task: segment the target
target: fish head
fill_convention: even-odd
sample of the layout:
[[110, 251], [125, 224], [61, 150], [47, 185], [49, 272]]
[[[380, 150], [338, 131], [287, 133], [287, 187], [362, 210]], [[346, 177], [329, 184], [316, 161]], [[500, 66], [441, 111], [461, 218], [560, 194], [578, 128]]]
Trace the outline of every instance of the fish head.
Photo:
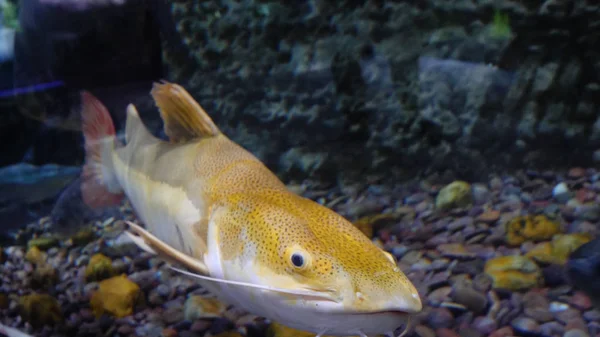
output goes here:
[[393, 257], [379, 248], [350, 222], [328, 208], [299, 196], [273, 192], [232, 201], [220, 222], [229, 224], [227, 230], [222, 230], [218, 239], [223, 250], [221, 255], [225, 277], [276, 289], [275, 291], [264, 291], [256, 300], [265, 308], [258, 308], [253, 304], [252, 310], [290, 327], [312, 332], [347, 335], [356, 332], [372, 334], [390, 332], [402, 324], [401, 318], [420, 311], [422, 304], [417, 290], [397, 265]]

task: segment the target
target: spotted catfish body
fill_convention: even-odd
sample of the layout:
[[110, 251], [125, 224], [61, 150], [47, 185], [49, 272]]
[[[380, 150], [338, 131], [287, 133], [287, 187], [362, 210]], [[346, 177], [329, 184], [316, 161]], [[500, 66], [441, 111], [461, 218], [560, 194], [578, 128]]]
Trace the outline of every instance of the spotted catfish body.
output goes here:
[[393, 257], [373, 244], [366, 236], [340, 215], [313, 201], [294, 194], [257, 158], [224, 135], [197, 102], [179, 85], [164, 82], [155, 84], [151, 93], [161, 113], [169, 143], [153, 137], [144, 126], [134, 106], [127, 106], [126, 145], [119, 144], [114, 135], [114, 128], [106, 109], [89, 93], [82, 93], [84, 132], [87, 156], [82, 191], [86, 204], [97, 207], [117, 203], [126, 195], [146, 229], [131, 223], [137, 243], [143, 248], [191, 270], [201, 284], [225, 302], [291, 327], [315, 333], [342, 336], [359, 334], [364, 336], [391, 332], [404, 323], [409, 315], [422, 310], [421, 300], [415, 288], [398, 267]]

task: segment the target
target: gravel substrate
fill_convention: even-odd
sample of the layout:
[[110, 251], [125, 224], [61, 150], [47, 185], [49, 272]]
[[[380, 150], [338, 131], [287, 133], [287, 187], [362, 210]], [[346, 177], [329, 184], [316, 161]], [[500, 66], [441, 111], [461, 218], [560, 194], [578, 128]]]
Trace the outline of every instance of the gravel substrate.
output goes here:
[[[446, 184], [423, 181], [393, 187], [361, 184], [324, 189], [309, 183], [289, 186], [295, 191], [331, 207], [367, 231], [373, 231], [374, 241], [396, 256], [402, 269], [418, 288], [424, 304], [424, 310], [413, 318], [413, 328], [409, 336], [433, 337], [530, 336], [559, 336], [580, 337], [600, 335], [600, 311], [593, 308], [589, 298], [569, 285], [560, 264], [536, 262], [541, 272], [541, 283], [518, 290], [495, 289], [493, 279], [483, 271], [487, 261], [500, 256], [525, 255], [540, 243], [529, 240], [510, 246], [506, 240], [506, 223], [518, 216], [542, 214], [559, 224], [561, 233], [577, 233], [597, 237], [600, 214], [600, 174], [592, 169], [573, 168], [567, 172], [519, 172], [512, 176], [495, 176], [484, 182], [470, 184], [468, 204], [442, 210], [435, 205], [439, 192]], [[266, 336], [270, 322], [229, 307], [213, 316], [189, 298], [196, 295], [209, 296], [191, 279], [169, 270], [164, 262], [141, 251], [122, 235], [124, 219], [133, 219], [129, 205], [123, 204], [121, 218], [100, 219], [93, 224], [97, 237], [86, 244], [57, 243], [42, 247], [46, 267], [34, 264], [26, 246], [4, 247], [0, 272], [0, 322], [36, 336], [195, 336], [223, 334], [229, 336]], [[95, 253], [101, 253], [110, 259], [115, 273], [122, 273], [139, 286], [142, 295], [131, 315], [121, 318], [104, 315], [97, 319], [90, 305], [90, 298], [99, 285], [86, 277], [86, 267]], [[57, 300], [60, 314], [56, 324], [40, 326], [40, 313], [30, 313], [28, 322], [19, 303], [19, 297], [33, 293], [48, 294]], [[44, 227], [48, 219], [40, 219], [39, 226]]]

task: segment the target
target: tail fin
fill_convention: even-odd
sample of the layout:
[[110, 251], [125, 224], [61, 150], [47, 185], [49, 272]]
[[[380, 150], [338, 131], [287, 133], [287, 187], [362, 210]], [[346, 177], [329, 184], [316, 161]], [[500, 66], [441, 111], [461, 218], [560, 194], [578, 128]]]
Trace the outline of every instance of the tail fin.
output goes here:
[[82, 196], [85, 203], [92, 208], [96, 208], [110, 206], [118, 204], [123, 199], [123, 192], [115, 176], [112, 160], [112, 153], [118, 141], [116, 138], [114, 125], [109, 113], [105, 106], [95, 97], [90, 93], [85, 91], [81, 93], [82, 105], [82, 128], [85, 140], [85, 148], [86, 162], [83, 169], [81, 188]]

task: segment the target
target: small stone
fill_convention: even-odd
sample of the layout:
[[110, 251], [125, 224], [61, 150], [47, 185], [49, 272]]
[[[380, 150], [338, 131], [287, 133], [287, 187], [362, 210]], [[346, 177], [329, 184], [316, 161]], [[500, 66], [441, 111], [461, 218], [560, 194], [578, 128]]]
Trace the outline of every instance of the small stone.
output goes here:
[[488, 260], [485, 265], [484, 272], [492, 278], [493, 282], [493, 287], [497, 289], [519, 290], [531, 288], [538, 285], [541, 281], [542, 274], [541, 270], [533, 260], [523, 256], [513, 255], [503, 256]]
[[583, 316], [584, 318], [589, 321], [600, 321], [600, 310], [596, 309], [591, 310], [587, 311], [583, 314]]
[[34, 294], [36, 293], [28, 295], [18, 298], [18, 310], [23, 319], [35, 327], [40, 327], [44, 325], [54, 325], [64, 321], [63, 314], [59, 303], [57, 299], [47, 294]]
[[173, 307], [166, 309], [163, 313], [163, 321], [168, 325], [173, 325], [178, 323], [184, 320], [184, 316], [183, 309], [182, 307]]
[[190, 330], [191, 331], [199, 333], [202, 333], [209, 329], [210, 325], [211, 327], [211, 322], [208, 320], [197, 320], [191, 325]]
[[519, 332], [523, 334], [537, 334], [540, 332], [540, 328], [538, 323], [534, 320], [530, 318], [524, 317], [520, 317], [515, 319], [511, 322], [511, 325], [516, 332]]
[[119, 318], [132, 315], [134, 306], [139, 299], [140, 289], [138, 285], [130, 280], [124, 275], [120, 275], [104, 280], [99, 283], [99, 289], [95, 292], [90, 300], [90, 304], [97, 318], [103, 314], [107, 313]]
[[581, 205], [575, 208], [574, 215], [578, 219], [590, 221], [594, 222], [600, 220], [600, 205], [593, 203], [586, 203], [588, 204]]
[[540, 325], [540, 332], [541, 332], [543, 336], [559, 336], [563, 334], [565, 330], [564, 326], [561, 324], [555, 321], [551, 321]]
[[549, 308], [550, 312], [555, 313], [555, 316], [557, 312], [558, 313], [569, 310], [569, 305], [565, 303], [554, 301], [552, 303], [551, 301]]
[[578, 167], [574, 167], [568, 170], [567, 176], [570, 178], [575, 179], [581, 178], [586, 176], [586, 171], [584, 168]]
[[[468, 325], [469, 323], [470, 322], [466, 321], [459, 326], [460, 330], [459, 331], [460, 337], [483, 337], [488, 335], [484, 335], [472, 327]], [[466, 317], [468, 315], [466, 315], [462, 317]]]
[[577, 319], [574, 319], [570, 321], [565, 325], [565, 329], [568, 330], [574, 329], [587, 330], [587, 325], [585, 321], [584, 321], [582, 317], [578, 317]]
[[476, 317], [473, 323], [473, 326], [477, 331], [486, 336], [490, 334], [495, 330], [497, 329], [497, 321], [488, 316], [478, 316], [480, 317]]
[[483, 213], [479, 215], [476, 219], [479, 222], [481, 222], [489, 224], [495, 223], [500, 217], [500, 211], [496, 210], [488, 210]]
[[436, 329], [436, 333], [437, 337], [460, 337], [460, 335], [452, 330], [448, 328], [438, 328], [440, 329]]
[[490, 188], [495, 191], [501, 190], [504, 184], [502, 180], [498, 177], [492, 177], [489, 183]]
[[489, 190], [485, 185], [477, 183], [473, 184], [472, 185], [472, 192], [473, 200], [474, 204], [478, 205], [482, 205], [488, 202], [491, 196], [491, 194]]
[[488, 336], [491, 337], [505, 337], [514, 336], [514, 334], [513, 329], [509, 326], [505, 326], [493, 332]]
[[414, 330], [417, 336], [422, 337], [436, 337], [436, 335], [435, 331], [428, 327], [423, 325], [419, 325], [415, 326]]
[[446, 308], [432, 308], [427, 317], [427, 320], [430, 327], [435, 329], [442, 328], [449, 328], [453, 325], [454, 318], [451, 312]]
[[579, 310], [574, 309], [567, 306], [568, 307], [564, 310], [559, 311], [555, 312], [555, 318], [559, 321], [564, 324], [568, 324], [570, 322], [581, 318], [581, 314], [580, 314]]
[[452, 289], [451, 287], [442, 287], [437, 289], [436, 289], [429, 294], [428, 296], [429, 304], [433, 306], [438, 306], [443, 302], [449, 300]]
[[598, 336], [600, 333], [600, 322], [596, 321], [592, 321], [594, 322], [589, 322], [587, 328], [589, 332], [590, 335], [594, 336]]
[[524, 314], [529, 317], [537, 321], [542, 323], [551, 321], [554, 317], [552, 313], [550, 312], [548, 308], [536, 307], [532, 307], [534, 308], [527, 308], [524, 310]]
[[447, 244], [442, 244], [438, 245], [437, 249], [442, 253], [442, 256], [456, 259], [461, 258], [476, 258], [475, 254], [471, 253], [472, 252], [467, 251], [463, 244], [455, 243], [449, 243]]
[[115, 275], [114, 271], [112, 267], [112, 263], [111, 259], [102, 254], [96, 254], [91, 257], [89, 262], [85, 270], [85, 277], [86, 281], [100, 281], [111, 277]]
[[452, 231], [452, 232], [464, 229], [466, 227], [471, 226], [474, 224], [474, 220], [472, 217], [468, 216], [464, 216], [457, 219], [453, 221], [447, 226], [448, 230]]
[[589, 334], [586, 332], [580, 329], [570, 329], [564, 333], [563, 337], [589, 337]]
[[155, 290], [157, 289], [152, 289], [148, 295], [148, 303], [154, 306], [159, 306], [163, 304], [164, 302], [164, 298]]
[[554, 187], [552, 191], [553, 196], [556, 197], [559, 195], [566, 194], [569, 192], [569, 189], [566, 183], [565, 182], [561, 182]]
[[456, 283], [453, 288], [451, 296], [454, 301], [465, 306], [466, 307], [475, 314], [482, 313], [486, 309], [487, 305], [487, 298], [484, 294], [480, 292], [475, 290], [469, 286]]
[[437, 209], [446, 210], [457, 207], [461, 208], [466, 207], [470, 205], [472, 201], [471, 188], [469, 184], [463, 181], [454, 181], [440, 190], [436, 198], [435, 204]]
[[226, 305], [220, 301], [215, 298], [204, 297], [195, 295], [191, 295], [185, 302], [184, 307], [184, 318], [187, 320], [194, 321], [200, 319], [212, 318], [216, 318], [221, 317], [226, 309]]
[[25, 260], [34, 264], [40, 264], [45, 262], [47, 257], [45, 253], [40, 250], [37, 246], [32, 246], [32, 247], [28, 249], [26, 254], [25, 256]]
[[592, 303], [589, 297], [584, 293], [580, 291], [576, 291], [570, 299], [569, 302], [570, 305], [576, 308], [584, 311], [592, 308]]
[[510, 245], [519, 245], [528, 240], [539, 241], [551, 239], [556, 234], [561, 232], [560, 224], [551, 220], [546, 216], [542, 215], [536, 215], [534, 216], [520, 216], [513, 219], [505, 225], [506, 231], [506, 242]]
[[484, 273], [480, 273], [475, 276], [473, 280], [473, 288], [479, 291], [485, 292], [489, 291], [492, 285], [493, 281], [493, 279], [488, 275]]
[[168, 297], [169, 296], [171, 292], [168, 286], [164, 284], [160, 284], [156, 289], [159, 295], [164, 297]]
[[184, 331], [179, 331], [179, 337], [202, 337], [202, 335], [198, 333], [192, 331], [182, 330]]
[[43, 251], [47, 250], [58, 245], [59, 241], [56, 237], [40, 237], [31, 240], [27, 243], [28, 248], [34, 247], [34, 246], [38, 248]]
[[172, 328], [167, 328], [162, 330], [162, 336], [165, 337], [177, 337], [178, 335], [178, 331]]
[[117, 329], [117, 333], [121, 335], [129, 335], [133, 333], [134, 333], [135, 329], [132, 326], [128, 325], [122, 325]]

